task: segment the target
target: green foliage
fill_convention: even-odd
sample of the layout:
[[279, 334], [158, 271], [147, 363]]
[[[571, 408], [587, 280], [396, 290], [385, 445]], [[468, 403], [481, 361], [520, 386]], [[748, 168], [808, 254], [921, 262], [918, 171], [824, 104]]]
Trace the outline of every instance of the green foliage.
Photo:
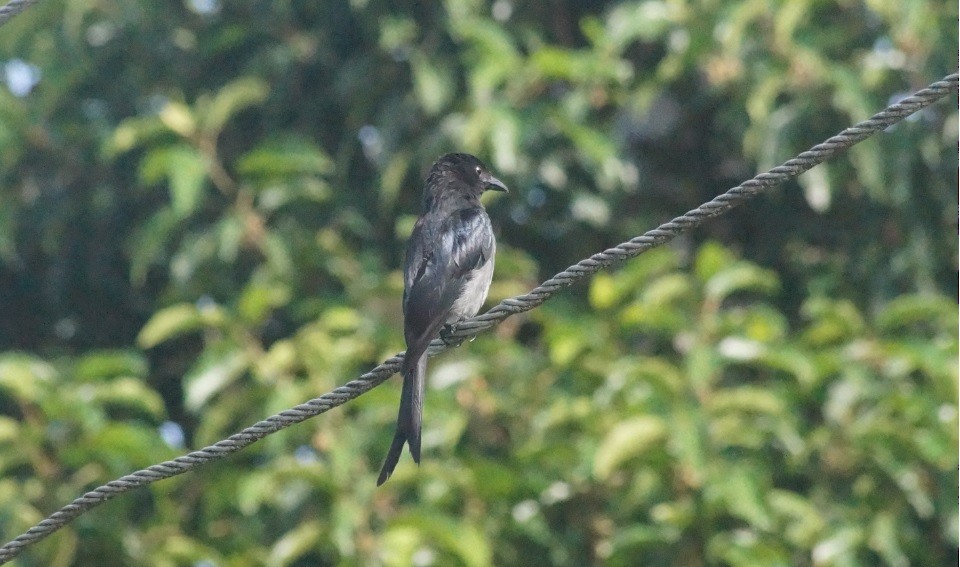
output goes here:
[[[423, 171], [438, 154], [456, 149], [479, 154], [510, 184], [511, 193], [487, 201], [500, 237], [491, 303], [526, 291], [562, 267], [659, 224], [956, 69], [957, 5], [928, 0], [845, 2], [686, 1], [389, 3], [380, 1], [120, 3], [51, 0], [36, 4], [0, 29], [0, 366], [0, 529], [6, 542], [91, 487], [226, 437], [261, 419], [333, 389], [403, 348], [399, 265], [419, 204]], [[107, 503], [23, 554], [21, 565], [489, 565], [943, 565], [957, 552], [957, 109], [955, 95], [752, 204], [569, 291], [431, 363], [421, 468], [404, 458], [388, 485], [373, 485], [395, 416], [399, 387], [387, 384], [316, 420], [273, 435], [229, 459]], [[17, 91], [16, 74], [36, 74], [37, 84]]]

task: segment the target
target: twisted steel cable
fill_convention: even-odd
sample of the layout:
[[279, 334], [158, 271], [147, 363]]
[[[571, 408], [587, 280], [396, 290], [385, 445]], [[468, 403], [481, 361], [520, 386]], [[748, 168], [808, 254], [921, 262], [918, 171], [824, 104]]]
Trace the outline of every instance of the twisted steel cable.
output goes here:
[[15, 16], [22, 12], [24, 9], [37, 2], [39, 0], [11, 0], [0, 8], [0, 26], [6, 23]]
[[[929, 105], [957, 89], [959, 75], [951, 74], [880, 112], [869, 119], [849, 128], [765, 173], [761, 174], [702, 205], [644, 234], [574, 264], [526, 294], [505, 300], [484, 314], [460, 323], [447, 339], [467, 339], [491, 328], [509, 316], [534, 309], [560, 290], [592, 274], [663, 244], [713, 218], [726, 212], [743, 202], [808, 170], [829, 158]], [[124, 476], [86, 493], [0, 548], [0, 564], [6, 563], [31, 545], [44, 538], [92, 508], [123, 493], [191, 470], [210, 461], [221, 459], [252, 444], [270, 434], [320, 414], [354, 399], [385, 381], [399, 369], [404, 356], [399, 353], [358, 378], [319, 397], [263, 420], [213, 445]], [[438, 339], [431, 344], [431, 356], [447, 348], [448, 343]]]

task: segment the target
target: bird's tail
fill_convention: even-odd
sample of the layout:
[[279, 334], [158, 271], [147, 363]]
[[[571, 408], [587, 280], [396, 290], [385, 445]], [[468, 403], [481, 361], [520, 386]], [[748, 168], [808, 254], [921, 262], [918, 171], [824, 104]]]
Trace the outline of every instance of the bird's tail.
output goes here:
[[427, 357], [424, 351], [416, 363], [406, 370], [403, 383], [396, 432], [377, 481], [378, 486], [383, 484], [392, 474], [401, 455], [404, 442], [409, 445], [410, 452], [415, 462], [419, 465], [421, 452], [421, 433], [422, 413]]

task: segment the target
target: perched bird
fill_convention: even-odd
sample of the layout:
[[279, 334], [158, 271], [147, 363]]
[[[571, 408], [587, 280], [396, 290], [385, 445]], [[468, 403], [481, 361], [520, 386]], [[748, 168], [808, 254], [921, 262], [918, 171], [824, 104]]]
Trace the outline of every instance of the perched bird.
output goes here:
[[494, 270], [495, 239], [490, 220], [479, 199], [485, 190], [507, 191], [507, 187], [489, 172], [486, 166], [474, 156], [462, 153], [452, 153], [443, 156], [434, 163], [425, 182], [422, 210], [408, 243], [404, 267], [404, 333], [407, 349], [401, 369], [403, 383], [396, 432], [378, 479], [378, 486], [384, 483], [393, 472], [406, 442], [415, 462], [420, 463], [422, 411], [428, 346], [443, 326], [455, 324], [476, 314], [485, 300]]

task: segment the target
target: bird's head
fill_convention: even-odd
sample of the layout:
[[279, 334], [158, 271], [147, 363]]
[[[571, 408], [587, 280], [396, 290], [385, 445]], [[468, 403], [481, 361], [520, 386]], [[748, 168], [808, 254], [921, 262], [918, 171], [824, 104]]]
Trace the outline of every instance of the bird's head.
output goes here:
[[486, 165], [473, 155], [462, 153], [450, 153], [439, 158], [433, 165], [427, 177], [424, 197], [427, 208], [440, 195], [458, 195], [469, 198], [476, 198], [486, 190], [508, 191], [506, 185], [490, 173]]

